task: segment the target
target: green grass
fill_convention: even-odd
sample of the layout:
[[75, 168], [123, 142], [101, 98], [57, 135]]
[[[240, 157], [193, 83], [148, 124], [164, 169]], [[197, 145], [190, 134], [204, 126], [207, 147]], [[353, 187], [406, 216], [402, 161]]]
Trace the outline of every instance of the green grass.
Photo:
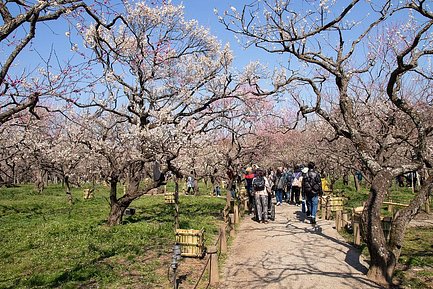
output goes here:
[[[50, 186], [41, 194], [35, 193], [32, 186], [23, 186], [15, 188], [0, 188], [0, 269], [0, 288], [80, 288], [84, 287], [115, 288], [134, 288], [134, 284], [140, 284], [141, 288], [154, 288], [158, 286], [167, 286], [166, 273], [174, 240], [174, 228], [173, 207], [165, 204], [163, 196], [145, 196], [131, 204], [137, 210], [135, 215], [124, 219], [124, 224], [113, 227], [104, 226], [110, 209], [107, 200], [108, 193], [106, 188], [98, 188], [92, 200], [82, 200], [82, 189], [73, 189], [74, 205], [68, 206], [65, 194], [61, 186]], [[180, 228], [205, 229], [206, 243], [210, 245], [217, 233], [220, 220], [220, 212], [225, 204], [223, 199], [203, 197], [186, 197], [180, 196]]]
[[404, 243], [402, 250], [400, 259], [400, 263], [409, 266], [428, 266], [433, 268], [433, 227], [410, 227], [406, 232]]
[[413, 288], [418, 289], [433, 288], [433, 246], [432, 242], [433, 238], [433, 227], [411, 227], [406, 232], [404, 243], [399, 261], [399, 263], [404, 266], [396, 271], [396, 278], [398, 278], [404, 288]]

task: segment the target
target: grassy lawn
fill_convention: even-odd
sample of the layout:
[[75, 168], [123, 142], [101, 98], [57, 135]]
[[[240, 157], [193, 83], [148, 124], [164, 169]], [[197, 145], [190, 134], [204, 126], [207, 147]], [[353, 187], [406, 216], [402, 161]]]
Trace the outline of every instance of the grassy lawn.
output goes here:
[[[23, 186], [15, 188], [0, 188], [0, 284], [0, 288], [169, 288], [167, 277], [167, 271], [171, 258], [174, 240], [173, 217], [173, 207], [165, 204], [163, 196], [144, 196], [131, 205], [137, 210], [135, 215], [124, 219], [124, 224], [116, 227], [108, 227], [104, 225], [109, 211], [107, 188], [98, 188], [92, 200], [82, 200], [82, 189], [73, 189], [74, 205], [68, 207], [63, 189], [59, 186], [51, 186], [41, 194], [35, 193], [32, 186]], [[217, 233], [220, 220], [220, 213], [225, 204], [224, 199], [201, 196], [197, 197], [180, 196], [180, 227], [187, 229], [205, 229], [206, 243], [211, 244]]]
[[399, 261], [400, 265], [396, 271], [396, 277], [403, 288], [422, 289], [433, 289], [433, 227], [411, 227], [406, 232], [405, 241], [402, 249], [402, 253]]
[[[399, 288], [424, 289], [433, 289], [433, 227], [409, 227], [406, 232], [405, 239], [395, 276], [396, 282], [399, 283]], [[362, 202], [368, 198], [368, 188], [362, 186], [360, 192], [356, 192], [353, 182], [348, 186], [344, 186], [339, 180], [334, 186], [334, 190], [349, 198], [346, 206], [351, 208], [355, 207], [362, 206]], [[413, 196], [411, 188], [403, 187], [402, 189], [394, 184], [391, 188], [388, 198], [394, 202], [406, 204], [409, 203]], [[353, 241], [353, 236], [343, 231], [342, 234], [348, 241]], [[360, 246], [364, 255], [368, 255], [368, 251], [365, 245]], [[381, 213], [386, 216], [391, 214], [385, 206]], [[430, 204], [431, 211], [433, 211], [433, 201]]]

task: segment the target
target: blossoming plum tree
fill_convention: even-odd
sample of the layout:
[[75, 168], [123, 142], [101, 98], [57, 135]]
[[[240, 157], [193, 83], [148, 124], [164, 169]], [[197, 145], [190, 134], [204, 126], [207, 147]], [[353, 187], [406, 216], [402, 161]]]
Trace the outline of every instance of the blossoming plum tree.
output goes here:
[[[183, 15], [183, 7], [173, 5], [169, 2], [160, 4], [150, 5], [145, 2], [138, 2], [134, 4], [125, 4], [124, 13], [116, 16], [107, 26], [97, 22], [88, 29], [84, 35], [87, 47], [94, 51], [95, 75], [102, 70], [102, 77], [79, 95], [66, 100], [80, 107], [87, 107], [93, 116], [88, 118], [100, 125], [99, 144], [107, 146], [96, 150], [105, 156], [109, 171], [106, 175], [112, 184], [110, 196], [111, 210], [108, 223], [112, 225], [119, 224], [124, 211], [132, 201], [161, 184], [164, 180], [156, 178], [142, 190], [138, 186], [143, 177], [151, 175], [152, 166], [156, 161], [160, 164], [162, 176], [169, 171], [181, 175], [175, 160], [186, 149], [191, 140], [216, 128], [215, 121], [222, 118], [228, 118], [227, 111], [237, 111], [239, 104], [229, 100], [235, 98], [241, 100], [245, 95], [238, 91], [234, 75], [229, 70], [232, 59], [232, 55], [228, 46], [222, 47], [214, 36], [194, 20], [186, 20]], [[126, 195], [118, 198], [115, 185], [125, 176], [128, 190]], [[89, 142], [89, 148], [95, 146]]]

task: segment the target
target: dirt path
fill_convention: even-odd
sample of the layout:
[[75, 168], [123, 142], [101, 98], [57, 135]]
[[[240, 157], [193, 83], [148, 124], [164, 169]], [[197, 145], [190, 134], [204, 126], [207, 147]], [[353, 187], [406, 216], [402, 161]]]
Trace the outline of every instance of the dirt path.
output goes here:
[[360, 261], [359, 253], [355, 248], [345, 242], [332, 227], [333, 221], [318, 220], [315, 227], [304, 221], [304, 215], [300, 211], [300, 207], [284, 204], [277, 207], [276, 221], [265, 224], [258, 224], [246, 216], [239, 228], [224, 269], [223, 278], [220, 288], [233, 288], [252, 289], [273, 288], [310, 289], [314, 288], [327, 289], [353, 289], [381, 288], [365, 278], [367, 269], [364, 263]]

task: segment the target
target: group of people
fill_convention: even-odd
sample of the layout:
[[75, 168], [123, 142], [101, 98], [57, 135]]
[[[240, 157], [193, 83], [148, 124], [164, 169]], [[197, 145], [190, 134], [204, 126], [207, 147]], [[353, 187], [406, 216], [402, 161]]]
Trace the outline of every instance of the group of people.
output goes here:
[[[318, 207], [319, 197], [323, 194], [321, 176], [316, 170], [314, 162], [309, 162], [307, 166], [297, 165], [292, 169], [281, 167], [276, 168], [275, 170], [271, 168], [266, 170], [256, 165], [249, 166], [244, 170], [243, 181], [241, 175], [235, 174], [231, 170], [227, 172], [227, 176], [230, 181], [227, 187], [231, 194], [232, 198], [237, 198], [236, 194], [238, 185], [244, 182], [249, 201], [249, 212], [254, 215], [255, 220], [259, 222], [268, 223], [268, 211], [272, 206], [272, 198], [275, 196], [277, 206], [287, 203], [298, 206], [303, 205], [303, 210], [310, 219], [312, 224], [316, 224], [316, 216]], [[218, 172], [216, 168], [210, 178], [213, 189], [213, 193], [216, 197], [221, 196], [220, 176], [218, 178]], [[193, 170], [186, 180], [186, 185], [187, 189], [185, 194], [195, 194], [197, 183], [194, 177], [194, 173]]]
[[246, 168], [244, 176], [245, 186], [249, 200], [249, 212], [253, 214], [256, 221], [266, 223], [268, 222], [268, 208], [271, 203], [272, 197], [275, 196], [277, 206], [281, 205], [285, 202], [298, 206], [302, 204], [301, 197], [305, 204], [305, 210], [308, 218], [310, 218], [312, 224], [316, 224], [316, 219], [319, 197], [323, 194], [320, 174], [316, 171], [314, 162], [309, 162], [307, 166], [298, 165], [294, 167], [293, 173], [289, 168], [278, 167], [276, 170], [270, 169], [266, 171], [256, 165]]

